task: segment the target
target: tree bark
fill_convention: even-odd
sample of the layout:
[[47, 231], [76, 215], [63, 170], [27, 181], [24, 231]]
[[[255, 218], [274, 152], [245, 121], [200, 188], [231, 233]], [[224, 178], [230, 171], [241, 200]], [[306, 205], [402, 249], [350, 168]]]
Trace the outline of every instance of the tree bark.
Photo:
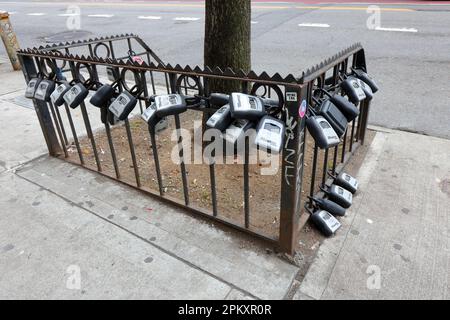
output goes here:
[[[228, 67], [236, 71], [241, 69], [247, 72], [251, 70], [251, 0], [206, 0], [205, 34], [204, 49], [204, 64], [212, 69], [217, 66], [224, 70]], [[236, 81], [222, 80], [216, 80], [208, 79], [209, 92], [216, 92], [229, 93], [242, 90], [242, 84]]]

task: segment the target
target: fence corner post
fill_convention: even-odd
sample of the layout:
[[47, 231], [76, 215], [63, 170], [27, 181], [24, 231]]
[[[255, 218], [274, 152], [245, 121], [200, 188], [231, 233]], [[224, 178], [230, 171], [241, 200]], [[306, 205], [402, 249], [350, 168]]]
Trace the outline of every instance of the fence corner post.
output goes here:
[[[62, 153], [62, 149], [59, 141], [56, 134], [55, 128], [52, 121], [47, 103], [46, 102], [33, 99], [34, 108], [38, 118], [47, 146], [50, 156], [58, 156]], [[22, 67], [22, 71], [24, 75], [26, 83], [32, 78], [38, 76], [38, 71], [37, 73], [36, 67], [31, 57], [19, 55], [18, 58], [20, 63]]]
[[305, 123], [306, 119], [302, 108], [306, 108], [307, 98], [307, 90], [302, 87], [286, 86], [285, 109], [284, 109], [286, 120], [286, 138], [282, 156], [282, 170], [281, 193], [280, 216], [279, 244], [281, 249], [289, 254], [293, 254], [297, 245], [301, 207], [300, 203], [302, 183], [304, 152], [305, 144], [304, 135]]

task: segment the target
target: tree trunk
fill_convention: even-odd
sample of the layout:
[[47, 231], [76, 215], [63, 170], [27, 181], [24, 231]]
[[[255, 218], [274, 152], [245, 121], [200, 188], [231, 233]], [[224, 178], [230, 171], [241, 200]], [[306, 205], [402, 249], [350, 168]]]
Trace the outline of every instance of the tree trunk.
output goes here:
[[[241, 69], [247, 72], [250, 71], [251, 65], [251, 0], [206, 0], [205, 36], [204, 49], [204, 64], [212, 69], [217, 66], [224, 70], [228, 67], [236, 71]], [[208, 79], [209, 92], [216, 92], [229, 93], [242, 90], [242, 83], [236, 81], [222, 80], [216, 80]]]

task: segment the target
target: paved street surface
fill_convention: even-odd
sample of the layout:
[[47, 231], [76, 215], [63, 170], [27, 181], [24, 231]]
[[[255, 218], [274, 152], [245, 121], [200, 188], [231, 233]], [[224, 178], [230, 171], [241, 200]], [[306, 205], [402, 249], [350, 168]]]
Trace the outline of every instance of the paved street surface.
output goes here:
[[448, 152], [442, 150], [450, 150], [450, 141], [426, 136], [396, 131], [384, 131], [377, 133], [358, 176], [360, 184], [360, 190], [346, 218], [342, 220], [345, 224], [335, 237], [328, 239], [321, 245], [316, 260], [310, 268], [294, 299], [450, 299], [450, 280], [448, 272], [450, 268], [450, 165]]
[[[378, 80], [382, 90], [374, 102], [369, 121], [373, 124], [436, 136], [450, 138], [450, 92], [447, 85], [450, 81], [450, 1], [380, 1], [381, 15], [381, 26], [376, 30], [369, 30], [366, 25], [370, 15], [366, 12], [368, 4], [342, 4], [332, 0], [330, 4], [319, 4], [324, 1], [307, 0], [290, 2], [253, 2], [252, 47], [253, 68], [257, 71], [279, 72], [283, 74], [293, 73], [299, 75], [301, 71], [355, 42], [361, 42], [366, 50], [369, 71]], [[75, 36], [87, 37], [132, 32], [141, 36], [164, 61], [176, 64], [202, 64], [204, 21], [203, 3], [198, 1], [191, 2], [149, 1], [142, 2], [124, 1], [109, 3], [42, 1], [30, 3], [26, 1], [0, 2], [0, 9], [12, 12], [11, 19], [23, 47], [33, 46], [50, 41], [58, 41]], [[74, 17], [68, 16], [69, 5], [78, 5], [81, 10], [81, 29], [79, 34], [68, 34], [67, 21]], [[0, 54], [5, 54], [2, 47]]]

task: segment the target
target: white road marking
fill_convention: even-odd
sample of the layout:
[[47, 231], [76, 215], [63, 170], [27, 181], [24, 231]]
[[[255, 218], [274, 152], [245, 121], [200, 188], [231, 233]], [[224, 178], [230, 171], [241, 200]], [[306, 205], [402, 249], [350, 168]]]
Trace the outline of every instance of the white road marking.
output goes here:
[[113, 14], [91, 14], [93, 15], [88, 15], [88, 17], [92, 17], [105, 18], [110, 18], [114, 16]]
[[417, 29], [413, 28], [392, 28], [376, 27], [375, 30], [378, 31], [382, 31], [399, 32], [408, 32], [417, 33], [418, 31]]
[[258, 21], [251, 21], [251, 24], [258, 24]]
[[75, 13], [65, 13], [63, 14], [58, 14], [58, 16], [65, 17], [78, 16], [81, 14]]
[[302, 23], [297, 26], [302, 27], [312, 27], [325, 28], [329, 28], [330, 26], [329, 24], [315, 23]]
[[47, 14], [43, 13], [29, 13], [26, 15], [31, 16], [43, 16]]
[[173, 19], [176, 21], [195, 21], [200, 20], [200, 18], [188, 17], [177, 17]]
[[149, 20], [160, 20], [163, 19], [159, 16], [138, 16], [138, 19]]

